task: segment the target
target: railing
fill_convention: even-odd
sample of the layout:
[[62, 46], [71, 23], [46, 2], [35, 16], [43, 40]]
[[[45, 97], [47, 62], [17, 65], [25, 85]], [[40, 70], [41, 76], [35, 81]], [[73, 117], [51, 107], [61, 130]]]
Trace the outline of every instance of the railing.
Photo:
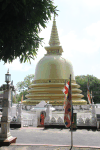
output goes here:
[[22, 125], [25, 126], [33, 126], [33, 124], [34, 120], [32, 119], [23, 119], [22, 121]]
[[34, 126], [35, 122], [35, 118], [34, 118], [33, 114], [31, 114], [27, 116], [23, 114], [22, 117], [22, 122], [21, 120], [22, 126]]

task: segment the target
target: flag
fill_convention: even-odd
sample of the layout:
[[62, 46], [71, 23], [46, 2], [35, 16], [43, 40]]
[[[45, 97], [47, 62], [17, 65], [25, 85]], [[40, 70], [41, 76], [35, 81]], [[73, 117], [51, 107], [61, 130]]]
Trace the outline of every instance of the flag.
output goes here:
[[63, 90], [63, 92], [66, 96], [68, 94], [69, 84], [71, 82], [67, 81], [69, 82], [65, 83], [65, 86]]
[[69, 87], [68, 91], [67, 100], [65, 100], [65, 108], [64, 119], [65, 125], [66, 127], [70, 127], [71, 126], [72, 116], [71, 105], [72, 107], [71, 94], [71, 84], [69, 81]]
[[65, 108], [65, 102], [68, 94], [69, 84], [70, 82], [68, 80], [67, 84], [65, 79], [65, 86], [63, 90], [62, 90], [64, 94], [65, 98], [64, 96], [64, 110]]
[[87, 96], [89, 104], [91, 104], [91, 101], [89, 89], [89, 79], [88, 77], [87, 89]]
[[23, 99], [23, 95], [22, 93], [21, 102], [22, 104]]

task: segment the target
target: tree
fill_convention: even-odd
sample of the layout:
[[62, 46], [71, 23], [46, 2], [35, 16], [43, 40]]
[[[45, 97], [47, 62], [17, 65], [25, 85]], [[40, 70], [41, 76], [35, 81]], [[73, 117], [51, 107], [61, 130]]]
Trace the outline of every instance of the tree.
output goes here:
[[90, 92], [92, 91], [92, 95], [95, 97], [93, 99], [94, 103], [100, 103], [100, 79], [97, 78], [92, 75], [86, 75], [88, 76], [83, 75], [79, 76], [77, 76], [75, 77], [76, 83], [78, 83], [80, 86], [81, 91], [82, 89], [82, 94], [84, 95], [84, 99], [87, 100], [87, 86], [88, 78], [89, 76], [89, 80]]
[[[23, 94], [23, 100], [27, 99], [26, 98], [25, 95], [27, 95], [27, 90], [23, 91], [20, 93], [16, 95], [16, 100], [15, 103], [17, 103], [21, 101], [22, 96]], [[13, 103], [14, 101], [15, 99], [13, 99]]]
[[13, 103], [17, 103], [16, 100], [16, 98], [14, 94], [13, 96], [13, 100], [12, 101]]
[[39, 37], [39, 34], [42, 28], [41, 27], [45, 28], [47, 23], [50, 18], [51, 20], [51, 14], [53, 14], [57, 15], [57, 6], [54, 6], [52, 0], [0, 0], [0, 60], [2, 60], [6, 63], [7, 62], [11, 62], [18, 57], [19, 57], [21, 63], [22, 62], [30, 61], [31, 57], [33, 60], [35, 55], [36, 56], [40, 44], [42, 45], [43, 40], [44, 39]]
[[34, 74], [29, 74], [31, 75], [27, 75], [24, 79], [25, 80], [17, 83], [17, 88], [19, 92], [26, 91], [30, 88], [29, 87], [32, 83], [33, 77], [34, 79]]

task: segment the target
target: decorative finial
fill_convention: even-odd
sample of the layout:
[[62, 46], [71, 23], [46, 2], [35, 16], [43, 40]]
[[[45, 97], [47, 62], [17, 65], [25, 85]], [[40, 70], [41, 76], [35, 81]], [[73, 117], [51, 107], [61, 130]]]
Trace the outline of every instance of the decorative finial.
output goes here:
[[7, 73], [8, 75], [9, 73], [9, 67]]
[[60, 43], [59, 39], [56, 25], [55, 15], [54, 13], [53, 23], [51, 33], [49, 44], [51, 46], [45, 47], [45, 48], [47, 52], [48, 53], [44, 55], [62, 55], [63, 50], [62, 47], [61, 45], [60, 47]]
[[59, 39], [56, 25], [55, 15], [54, 13], [54, 17], [53, 24], [51, 34], [49, 44], [51, 46], [59, 46], [60, 44], [60, 43]]

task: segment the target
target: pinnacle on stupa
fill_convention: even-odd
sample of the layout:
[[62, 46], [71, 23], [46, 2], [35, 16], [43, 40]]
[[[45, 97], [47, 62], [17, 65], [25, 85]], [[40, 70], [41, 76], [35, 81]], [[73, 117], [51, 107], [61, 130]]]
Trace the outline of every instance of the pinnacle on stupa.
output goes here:
[[55, 15], [54, 14], [54, 18], [52, 27], [50, 39], [49, 44], [51, 46], [59, 46], [60, 44], [58, 33], [56, 25]]

